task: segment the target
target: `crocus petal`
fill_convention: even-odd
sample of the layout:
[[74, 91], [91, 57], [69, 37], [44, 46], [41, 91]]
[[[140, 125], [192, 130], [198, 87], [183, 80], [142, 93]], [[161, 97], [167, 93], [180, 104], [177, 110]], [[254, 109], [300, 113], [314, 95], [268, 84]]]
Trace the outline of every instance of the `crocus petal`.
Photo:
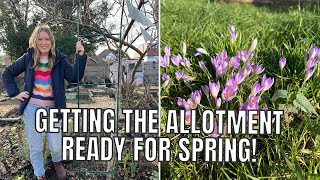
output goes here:
[[196, 91], [191, 93], [192, 100], [197, 104], [200, 104], [201, 98], [201, 91], [199, 90]]
[[220, 83], [219, 82], [217, 83], [213, 82], [209, 82], [209, 85], [210, 93], [212, 96], [212, 97], [216, 99], [218, 95], [220, 88]]
[[316, 57], [318, 49], [313, 43], [310, 47], [309, 54], [309, 58], [314, 59]]
[[170, 46], [166, 45], [168, 46], [165, 46], [164, 51], [166, 56], [170, 57]]
[[218, 110], [221, 106], [221, 102], [222, 103], [220, 96], [218, 99], [217, 97], [215, 101], [216, 105], [216, 107]]
[[177, 104], [179, 106], [183, 106], [183, 105], [185, 101], [186, 100], [180, 97], [176, 98], [178, 99]]
[[283, 69], [286, 64], [286, 58], [282, 57], [279, 59], [279, 63], [280, 69]]
[[171, 60], [174, 65], [179, 66], [181, 60], [181, 56], [179, 55], [172, 55], [172, 56]]
[[197, 105], [192, 99], [189, 99], [183, 103], [185, 109], [187, 110], [196, 109]]
[[259, 82], [260, 81], [256, 81], [252, 88], [251, 93], [251, 95], [255, 96], [259, 91], [260, 93], [260, 91], [262, 88]]
[[183, 57], [181, 61], [181, 65], [185, 67], [190, 67], [190, 62], [187, 58]]
[[187, 55], [186, 54], [187, 46], [186, 48], [186, 44], [187, 43], [183, 42], [183, 56]]
[[236, 94], [236, 90], [230, 86], [226, 86], [224, 90], [222, 92], [222, 98], [226, 101], [230, 101], [234, 98]]
[[180, 71], [178, 71], [174, 74], [176, 75], [176, 79], [179, 80], [183, 77], [184, 73]]
[[165, 73], [163, 73], [162, 76], [163, 81], [164, 81], [162, 85], [164, 87], [166, 87], [169, 83], [171, 78], [169, 77], [170, 76]]
[[202, 87], [203, 94], [204, 93], [207, 97], [209, 94], [209, 87], [206, 85]]
[[196, 50], [198, 53], [208, 55], [208, 53], [205, 49], [201, 48], [197, 48]]
[[256, 47], [257, 43], [257, 38], [256, 38], [252, 41], [249, 51], [253, 52]]
[[307, 69], [306, 72], [304, 80], [307, 81], [313, 74], [315, 72], [311, 69]]
[[185, 114], [185, 122], [188, 126], [191, 122], [191, 110], [187, 110]]
[[318, 62], [316, 59], [312, 58], [310, 58], [307, 62], [307, 68], [309, 69], [315, 66]]
[[205, 72], [206, 68], [206, 64], [205, 66], [206, 62], [204, 61], [200, 61], [198, 62], [199, 66], [202, 70], [203, 71]]
[[170, 62], [168, 56], [160, 56], [160, 66], [166, 68], [167, 68]]

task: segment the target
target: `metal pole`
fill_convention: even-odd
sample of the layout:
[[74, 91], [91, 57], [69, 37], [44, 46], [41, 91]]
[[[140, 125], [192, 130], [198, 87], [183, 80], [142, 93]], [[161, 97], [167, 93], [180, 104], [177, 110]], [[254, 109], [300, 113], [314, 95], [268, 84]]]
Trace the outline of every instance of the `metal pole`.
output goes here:
[[[77, 107], [80, 108], [80, 96], [79, 79], [80, 79], [79, 76], [79, 61], [78, 52], [76, 52], [76, 56], [77, 72], [77, 96], [78, 94], [77, 103]], [[80, 27], [79, 29], [80, 23], [80, 0], [78, 0], [77, 15], [77, 38], [78, 42], [80, 38], [79, 36], [80, 34]], [[80, 163], [78, 162], [76, 162], [77, 171], [78, 179], [79, 180], [80, 178]]]

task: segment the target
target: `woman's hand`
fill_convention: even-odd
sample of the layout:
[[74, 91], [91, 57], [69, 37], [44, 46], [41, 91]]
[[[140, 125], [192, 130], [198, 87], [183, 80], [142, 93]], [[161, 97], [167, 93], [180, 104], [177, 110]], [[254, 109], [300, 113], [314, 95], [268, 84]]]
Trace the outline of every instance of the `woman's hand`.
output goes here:
[[78, 41], [76, 45], [76, 52], [80, 53], [78, 54], [82, 56], [84, 53], [84, 46], [82, 45], [80, 41]]
[[29, 93], [26, 91], [22, 91], [24, 92], [21, 92], [16, 96], [14, 98], [21, 101], [25, 101], [23, 100], [26, 99], [29, 97]]

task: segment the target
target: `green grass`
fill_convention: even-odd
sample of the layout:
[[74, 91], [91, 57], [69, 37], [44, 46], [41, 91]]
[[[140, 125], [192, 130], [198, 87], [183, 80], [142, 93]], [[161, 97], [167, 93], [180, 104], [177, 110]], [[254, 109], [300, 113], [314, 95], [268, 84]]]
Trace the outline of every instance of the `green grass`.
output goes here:
[[[258, 136], [257, 163], [205, 163], [201, 160], [194, 162], [180, 162], [177, 155], [180, 150], [176, 143], [172, 141], [172, 161], [161, 165], [161, 175], [163, 179], [277, 179], [320, 179], [320, 117], [303, 111], [297, 107], [293, 103], [299, 93], [304, 95], [319, 114], [320, 90], [319, 64], [313, 77], [304, 84], [303, 79], [305, 71], [304, 60], [304, 52], [313, 44], [320, 46], [320, 6], [279, 8], [264, 6], [257, 6], [245, 4], [208, 4], [204, 1], [182, 0], [161, 0], [161, 49], [166, 45], [171, 45], [171, 54], [182, 54], [182, 43], [185, 42], [187, 46], [187, 57], [190, 57], [192, 71], [197, 80], [191, 84], [191, 88], [180, 88], [184, 84], [173, 80], [169, 87], [161, 90], [161, 104], [164, 115], [162, 119], [162, 126], [164, 126], [167, 109], [178, 109], [175, 98], [182, 95], [185, 99], [193, 90], [198, 89], [207, 82], [202, 81], [205, 77], [198, 66], [196, 61], [203, 59], [211, 64], [210, 59], [204, 57], [192, 58], [196, 48], [201, 47], [205, 49], [212, 55], [221, 52], [224, 48], [233, 57], [237, 50], [248, 49], [253, 39], [258, 37], [258, 42], [253, 61], [263, 63], [266, 74], [275, 78], [275, 83], [266, 95], [264, 103], [271, 109], [283, 108], [288, 116], [290, 123], [283, 123], [281, 135]], [[230, 45], [229, 30], [229, 25], [235, 25], [239, 36], [234, 46]], [[288, 97], [275, 100], [270, 99], [277, 89], [284, 89], [288, 91]], [[287, 64], [283, 72], [279, 72], [278, 59], [283, 56], [287, 58]], [[169, 68], [165, 71], [174, 79], [174, 73], [179, 68]], [[164, 136], [173, 137], [173, 135], [163, 134]], [[211, 65], [208, 71], [214, 71]]]

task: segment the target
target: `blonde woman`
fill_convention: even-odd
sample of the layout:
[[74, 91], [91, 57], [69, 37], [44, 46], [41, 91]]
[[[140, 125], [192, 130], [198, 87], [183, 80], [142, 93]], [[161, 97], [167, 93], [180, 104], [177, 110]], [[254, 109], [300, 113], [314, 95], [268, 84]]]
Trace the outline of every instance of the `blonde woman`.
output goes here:
[[[69, 64], [66, 56], [55, 49], [55, 39], [49, 27], [45, 25], [40, 25], [35, 28], [29, 40], [29, 48], [27, 52], [17, 60], [5, 68], [2, 75], [2, 81], [7, 93], [10, 97], [13, 97], [21, 102], [18, 109], [18, 114], [23, 116], [30, 153], [30, 159], [34, 170], [34, 174], [41, 180], [46, 179], [44, 165], [43, 154], [42, 133], [37, 132], [35, 128], [35, 113], [38, 108], [43, 108], [47, 109], [52, 108], [66, 108], [65, 87], [65, 79], [71, 82], [77, 82], [78, 72], [81, 80], [83, 77], [87, 59], [87, 57], [84, 53], [84, 48], [80, 42], [77, 42], [76, 47], [76, 51], [79, 55], [79, 72], [76, 63], [74, 66]], [[61, 132], [55, 133], [46, 132], [45, 134], [47, 138], [58, 179], [66, 179], [66, 172], [61, 162], [62, 158], [62, 145], [61, 141], [62, 139]], [[23, 92], [19, 90], [14, 78], [20, 74], [24, 71], [24, 87]], [[61, 127], [58, 122], [55, 127]]]

